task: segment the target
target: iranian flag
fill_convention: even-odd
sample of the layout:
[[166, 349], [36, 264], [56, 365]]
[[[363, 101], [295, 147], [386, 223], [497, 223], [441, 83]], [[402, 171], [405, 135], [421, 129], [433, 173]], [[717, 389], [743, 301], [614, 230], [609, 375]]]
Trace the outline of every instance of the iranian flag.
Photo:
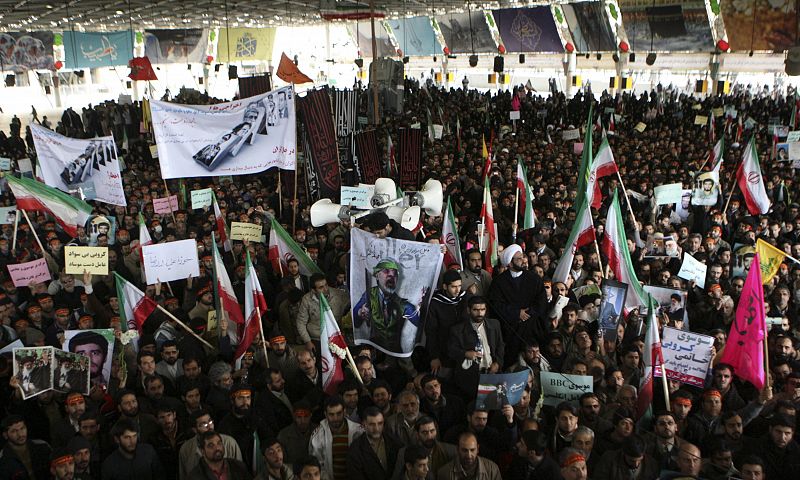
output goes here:
[[663, 357], [660, 337], [658, 327], [657, 313], [659, 309], [658, 303], [648, 294], [648, 312], [644, 350], [642, 360], [644, 371], [639, 385], [638, 410], [639, 418], [649, 413], [652, 414], [652, 407], [654, 395], [654, 378], [656, 370], [660, 370], [660, 374], [663, 375]]
[[231, 242], [228, 237], [227, 232], [226, 222], [222, 214], [217, 201], [216, 195], [212, 195], [214, 212], [216, 225], [217, 235], [223, 245], [225, 251], [228, 252], [232, 250], [232, 246]]
[[488, 177], [491, 171], [492, 163], [491, 154], [487, 147], [485, 140], [485, 136], [482, 136], [482, 156], [484, 160], [483, 177], [484, 179]]
[[277, 273], [286, 271], [288, 261], [293, 258], [298, 261], [301, 274], [309, 276], [315, 273], [322, 273], [319, 267], [310, 259], [306, 253], [274, 218], [271, 219], [269, 246], [269, 258], [272, 263], [273, 271]]
[[156, 302], [145, 295], [142, 291], [114, 271], [117, 295], [120, 307], [121, 326], [122, 330], [135, 329], [141, 334], [143, 324], [157, 307]]
[[149, 245], [153, 243], [151, 236], [147, 227], [145, 223], [143, 215], [140, 212], [138, 216], [139, 226], [139, 234], [140, 256], [141, 254], [141, 247]]
[[577, 214], [576, 219], [569, 237], [566, 244], [566, 248], [561, 258], [558, 263], [552, 278], [553, 282], [566, 282], [571, 269], [575, 253], [579, 249], [589, 244], [595, 240], [595, 231], [590, 210], [584, 200]]
[[484, 269], [491, 274], [498, 260], [497, 245], [497, 234], [493, 215], [492, 200], [490, 188], [489, 177], [484, 177], [484, 184], [483, 203], [480, 216], [484, 230], [483, 235], [483, 249], [485, 254], [484, 261]]
[[737, 171], [737, 181], [739, 186], [745, 197], [746, 204], [751, 214], [755, 215], [767, 213], [771, 206], [770, 201], [767, 195], [761, 171], [754, 139], [752, 137], [744, 153], [744, 157]]
[[216, 241], [216, 237], [212, 232], [212, 243], [213, 241], [212, 254], [213, 258], [214, 292], [219, 301], [219, 305], [222, 310], [226, 312], [231, 322], [229, 322], [229, 329], [238, 328], [235, 326], [244, 324], [244, 318], [234, 291], [233, 286], [219, 252]]
[[324, 392], [329, 395], [335, 394], [337, 386], [344, 380], [344, 374], [342, 362], [346, 355], [347, 344], [344, 337], [340, 330], [329, 305], [324, 295], [320, 294], [319, 298], [320, 304], [320, 337], [321, 341], [320, 350], [322, 369], [322, 384]]
[[723, 162], [724, 144], [724, 136], [722, 136], [717, 142], [714, 148], [709, 153], [709, 162], [711, 166], [712, 170], [719, 170]]
[[586, 193], [587, 203], [597, 210], [602, 204], [602, 196], [598, 182], [599, 179], [618, 172], [618, 169], [614, 159], [613, 154], [608, 144], [607, 139], [604, 139], [591, 165], [586, 187]]
[[519, 201], [519, 214], [522, 218], [521, 231], [535, 227], [535, 216], [532, 204], [533, 198], [533, 193], [528, 180], [527, 171], [521, 160], [517, 164], [517, 186]]
[[611, 113], [609, 118], [609, 122], [608, 126], [607, 135], [614, 135], [615, 133], [615, 114]]
[[241, 338], [234, 355], [234, 359], [238, 360], [252, 344], [258, 334], [262, 332], [261, 317], [267, 310], [267, 306], [266, 301], [250, 257], [249, 250], [247, 250], [246, 259], [245, 294], [245, 311], [244, 323], [240, 337]]
[[586, 188], [589, 177], [589, 173], [592, 161], [593, 143], [592, 145], [593, 136], [592, 138], [591, 120], [593, 112], [593, 105], [591, 104], [586, 122], [584, 136], [584, 145], [579, 168], [577, 183], [577, 191], [575, 205], [581, 205], [586, 195]]
[[440, 241], [446, 247], [444, 258], [445, 267], [454, 264], [458, 264], [461, 270], [463, 267], [463, 262], [460, 247], [458, 231], [451, 205], [450, 198], [448, 197], [446, 210], [442, 230], [442, 235]]
[[646, 301], [648, 296], [642, 287], [633, 268], [627, 243], [627, 239], [622, 218], [619, 197], [615, 191], [612, 204], [608, 211], [605, 228], [605, 238], [603, 242], [602, 250], [607, 259], [608, 264], [616, 280], [628, 285], [625, 303], [625, 310], [629, 310], [650, 304]]
[[73, 238], [78, 236], [77, 228], [85, 226], [93, 208], [87, 203], [71, 196], [61, 191], [34, 180], [26, 178], [19, 178], [6, 174], [5, 178], [16, 199], [17, 208], [21, 210], [46, 212], [53, 216], [66, 233]]

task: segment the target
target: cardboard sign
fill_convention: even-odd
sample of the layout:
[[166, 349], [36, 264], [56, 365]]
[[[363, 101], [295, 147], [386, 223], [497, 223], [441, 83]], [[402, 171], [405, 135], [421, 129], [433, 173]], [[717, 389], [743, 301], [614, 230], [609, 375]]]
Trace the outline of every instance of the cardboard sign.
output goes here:
[[169, 197], [159, 198], [154, 198], [153, 201], [154, 212], [161, 214], [168, 214], [175, 211], [179, 209], [177, 195], [173, 195]]
[[16, 216], [16, 206], [10, 207], [0, 207], [0, 225], [5, 224], [14, 224]]
[[581, 395], [588, 392], [593, 392], [593, 376], [583, 376], [542, 371], [540, 374], [541, 383], [544, 399], [543, 404], [549, 406], [555, 406], [564, 401], [576, 402]]
[[724, 115], [724, 111], [723, 108], [716, 108], [712, 109], [712, 115], [715, 117], [721, 117]]
[[191, 191], [191, 209], [201, 209], [212, 205], [213, 191], [210, 187], [205, 189]]
[[7, 266], [13, 284], [17, 287], [26, 287], [33, 283], [39, 283], [47, 281], [51, 279], [51, 277], [46, 260], [42, 258], [25, 263], [10, 265]]
[[694, 121], [694, 125], [700, 125], [700, 126], [708, 124], [708, 116], [696, 115]]
[[654, 194], [657, 205], [676, 204], [681, 202], [682, 194], [682, 183], [673, 183], [671, 184], [656, 186], [654, 189]]
[[65, 246], [65, 266], [67, 274], [77, 274], [81, 275], [85, 272], [98, 275], [108, 275], [109, 270], [108, 259], [108, 247], [69, 246]]
[[520, 118], [520, 111], [510, 111], [510, 120], [519, 120]]
[[688, 281], [694, 280], [697, 286], [701, 288], [705, 288], [705, 282], [707, 270], [707, 265], [697, 260], [691, 255], [687, 253], [684, 257], [678, 276], [679, 277]]
[[341, 186], [340, 194], [341, 204], [344, 205], [348, 205], [358, 209], [363, 209], [367, 210], [372, 209], [371, 203], [371, 199], [374, 194], [374, 185], [359, 185], [358, 187], [348, 186]]
[[262, 226], [257, 224], [238, 222], [232, 222], [231, 225], [230, 236], [231, 240], [246, 240], [256, 242], [261, 242]]
[[435, 140], [436, 139], [441, 139], [443, 134], [443, 125], [434, 124], [432, 127], [433, 127], [433, 132]]
[[796, 130], [794, 131], [790, 131], [787, 136], [786, 141], [787, 142], [800, 142], [800, 130]]
[[572, 129], [570, 130], [563, 130], [562, 133], [562, 141], [576, 140], [580, 138], [580, 133], [579, 129]]
[[639, 133], [643, 133], [645, 130], [647, 126], [646, 124], [642, 122], [638, 122], [636, 126], [635, 125], [634, 130], [638, 131]]
[[10, 158], [0, 157], [0, 170], [5, 171], [10, 171], [11, 169], [11, 160]]
[[27, 158], [23, 158], [25, 159], [21, 159], [17, 160], [18, 170], [19, 168], [20, 173], [28, 173], [33, 171], [31, 160]]
[[175, 280], [185, 279], [190, 276], [199, 277], [199, 265], [196, 240], [191, 239], [150, 245], [142, 247], [144, 265], [146, 281], [148, 285]]
[[[704, 385], [710, 363], [712, 359], [712, 349], [714, 341], [714, 337], [676, 329], [666, 326], [663, 331], [662, 350], [664, 365], [668, 379], [677, 380], [683, 383], [702, 388]], [[660, 367], [655, 373], [660, 377]]]
[[577, 155], [578, 155], [582, 154], [584, 147], [584, 143], [582, 142], [577, 142], [573, 144], [573, 153]]
[[158, 157], [158, 150], [156, 145], [152, 145], [148, 147], [152, 158], [157, 159]]

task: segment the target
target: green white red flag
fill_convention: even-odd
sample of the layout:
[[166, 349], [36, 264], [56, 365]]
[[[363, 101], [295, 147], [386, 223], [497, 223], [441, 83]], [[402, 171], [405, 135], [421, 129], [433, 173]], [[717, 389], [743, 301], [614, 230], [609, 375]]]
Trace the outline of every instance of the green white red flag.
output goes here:
[[157, 307], [156, 301], [148, 297], [134, 285], [115, 272], [114, 273], [118, 301], [120, 305], [121, 328], [124, 332], [129, 329], [135, 329], [141, 334], [143, 325], [147, 319]]
[[244, 323], [241, 328], [240, 341], [234, 355], [234, 359], [239, 359], [252, 344], [262, 330], [261, 321], [261, 317], [267, 312], [267, 304], [256, 273], [251, 261], [250, 255], [248, 250], [246, 256], [245, 295]]
[[335, 394], [337, 386], [344, 380], [344, 374], [342, 362], [346, 355], [347, 344], [343, 335], [340, 330], [330, 307], [324, 295], [320, 294], [319, 298], [320, 304], [320, 336], [321, 342], [320, 349], [322, 369], [322, 384], [324, 392], [329, 395]]
[[299, 265], [300, 273], [304, 275], [309, 276], [315, 273], [322, 273], [320, 269], [294, 240], [288, 232], [273, 218], [271, 222], [269, 244], [269, 258], [272, 264], [273, 271], [277, 273], [284, 272], [288, 269], [287, 263], [291, 259], [296, 259]]
[[38, 181], [26, 178], [18, 178], [8, 174], [5, 178], [16, 200], [17, 209], [21, 210], [46, 212], [53, 216], [58, 224], [62, 227], [66, 234], [74, 238], [78, 236], [78, 227], [84, 227], [92, 211], [92, 206], [85, 202], [69, 195], [57, 189], [48, 186]]

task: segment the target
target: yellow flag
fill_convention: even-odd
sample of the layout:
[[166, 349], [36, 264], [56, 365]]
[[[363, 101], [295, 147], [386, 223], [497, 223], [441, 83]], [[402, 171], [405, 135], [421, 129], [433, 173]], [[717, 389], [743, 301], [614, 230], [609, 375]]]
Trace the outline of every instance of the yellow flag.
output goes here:
[[487, 147], [485, 140], [485, 137], [482, 137], [482, 156], [484, 159], [488, 159], [489, 155]]
[[762, 276], [762, 284], [768, 284], [777, 273], [781, 264], [787, 255], [782, 251], [759, 238], [756, 243], [756, 250], [760, 258], [760, 265]]

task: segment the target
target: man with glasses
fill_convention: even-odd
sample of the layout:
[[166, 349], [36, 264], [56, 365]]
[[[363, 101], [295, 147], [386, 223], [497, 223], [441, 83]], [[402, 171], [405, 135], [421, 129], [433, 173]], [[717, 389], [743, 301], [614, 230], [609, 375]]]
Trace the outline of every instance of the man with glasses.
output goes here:
[[[192, 430], [195, 434], [195, 436], [187, 440], [180, 449], [179, 456], [179, 479], [190, 479], [189, 474], [199, 463], [202, 457], [202, 454], [199, 447], [199, 436], [206, 432], [215, 431], [214, 423], [208, 411], [202, 410], [195, 412], [192, 416]], [[239, 446], [233, 438], [227, 435], [221, 434], [222, 442], [224, 449], [224, 457], [242, 461], [242, 455]]]

